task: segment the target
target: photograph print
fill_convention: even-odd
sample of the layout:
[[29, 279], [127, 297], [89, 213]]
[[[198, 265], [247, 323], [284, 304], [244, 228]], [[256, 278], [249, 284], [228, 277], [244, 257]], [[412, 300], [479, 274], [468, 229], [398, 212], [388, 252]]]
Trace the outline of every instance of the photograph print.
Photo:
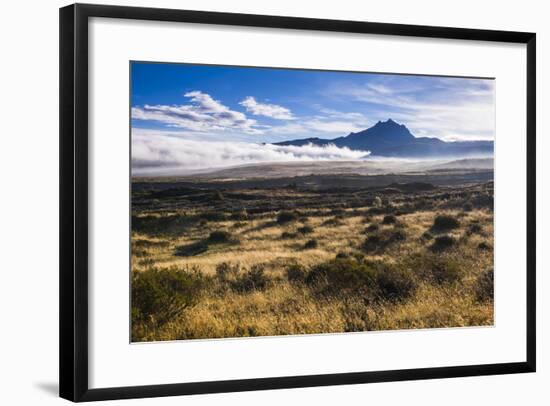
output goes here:
[[490, 326], [494, 324], [493, 283], [494, 277], [493, 180], [495, 129], [495, 79], [401, 74], [144, 62], [130, 62], [131, 236], [131, 342], [137, 342]]

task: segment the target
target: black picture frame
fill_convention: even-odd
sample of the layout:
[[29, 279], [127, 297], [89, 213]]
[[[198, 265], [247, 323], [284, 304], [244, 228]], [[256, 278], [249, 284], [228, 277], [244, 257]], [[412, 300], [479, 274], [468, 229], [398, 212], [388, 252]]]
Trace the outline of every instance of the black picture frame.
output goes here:
[[[82, 4], [75, 4], [60, 8], [60, 269], [60, 396], [74, 402], [228, 392], [396, 381], [534, 372], [536, 368], [536, 230], [535, 182], [536, 90], [536, 35], [532, 33], [362, 22], [244, 14]], [[526, 44], [527, 110], [527, 230], [526, 285], [527, 289], [526, 348], [525, 361], [521, 362], [364, 372], [298, 376], [285, 376], [250, 379], [89, 389], [88, 382], [88, 138], [88, 19], [92, 17], [175, 22], [338, 32], [515, 43]]]

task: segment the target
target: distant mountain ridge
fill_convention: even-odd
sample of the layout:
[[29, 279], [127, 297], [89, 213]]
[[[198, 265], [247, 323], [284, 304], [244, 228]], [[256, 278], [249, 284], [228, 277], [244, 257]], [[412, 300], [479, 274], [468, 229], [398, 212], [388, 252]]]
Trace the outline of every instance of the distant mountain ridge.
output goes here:
[[384, 122], [380, 121], [372, 127], [362, 131], [333, 139], [312, 138], [284, 141], [274, 145], [291, 145], [300, 146], [310, 144], [322, 146], [332, 144], [339, 147], [346, 147], [353, 150], [370, 151], [373, 156], [420, 158], [425, 157], [463, 157], [481, 155], [493, 155], [494, 141], [466, 141], [446, 142], [437, 138], [415, 137], [405, 125], [396, 123], [391, 118]]

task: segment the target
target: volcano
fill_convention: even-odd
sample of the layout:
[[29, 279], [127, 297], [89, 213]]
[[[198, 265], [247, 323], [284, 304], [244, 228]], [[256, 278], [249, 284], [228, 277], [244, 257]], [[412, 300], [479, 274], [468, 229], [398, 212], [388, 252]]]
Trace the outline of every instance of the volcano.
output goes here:
[[346, 147], [352, 150], [370, 151], [372, 156], [412, 158], [457, 157], [480, 156], [493, 155], [494, 141], [463, 141], [447, 142], [438, 138], [420, 137], [415, 137], [405, 125], [398, 123], [391, 119], [380, 121], [370, 128], [333, 139], [312, 138], [292, 140], [275, 143], [275, 145], [288, 145], [301, 146], [311, 144], [320, 146], [333, 145], [340, 147]]

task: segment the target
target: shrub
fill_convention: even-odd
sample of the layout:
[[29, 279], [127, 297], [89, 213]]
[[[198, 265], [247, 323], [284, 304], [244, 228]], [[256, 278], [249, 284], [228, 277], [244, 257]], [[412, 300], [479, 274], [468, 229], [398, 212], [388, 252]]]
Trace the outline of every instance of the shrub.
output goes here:
[[364, 244], [364, 248], [368, 251], [373, 251], [384, 246], [384, 241], [380, 235], [381, 234], [374, 234], [372, 235], [367, 237]]
[[304, 245], [304, 249], [314, 249], [318, 247], [318, 241], [315, 239], [309, 239]]
[[209, 221], [225, 221], [227, 218], [225, 214], [221, 212], [213, 211], [207, 211], [200, 214], [199, 217], [204, 220]]
[[460, 225], [459, 221], [455, 217], [448, 215], [439, 215], [435, 217], [433, 227], [432, 225], [432, 230], [436, 232], [443, 232], [458, 228]]
[[233, 220], [239, 220], [237, 221], [247, 220], [248, 218], [248, 213], [246, 209], [247, 208], [244, 208], [234, 212], [230, 215], [230, 219]]
[[327, 295], [348, 297], [352, 295], [359, 295], [365, 302], [398, 301], [409, 297], [414, 294], [418, 286], [413, 274], [405, 268], [401, 268], [381, 263], [367, 262], [352, 258], [336, 258], [336, 259], [314, 266], [306, 277], [306, 283], [312, 287], [316, 292]]
[[211, 194], [211, 197], [212, 201], [224, 201], [225, 197], [223, 195], [221, 191], [217, 190]]
[[239, 275], [240, 269], [239, 264], [232, 265], [231, 263], [225, 262], [221, 262], [216, 267], [216, 277], [221, 281], [226, 282], [230, 280], [236, 280]]
[[367, 210], [368, 213], [372, 215], [378, 215], [386, 213], [389, 211], [387, 207], [383, 207], [373, 206]]
[[263, 266], [259, 265], [254, 265], [248, 270], [243, 273], [238, 275], [235, 281], [231, 283], [232, 288], [238, 292], [244, 293], [249, 292], [255, 290], [261, 290], [265, 288], [268, 283], [268, 279], [264, 272]]
[[277, 216], [276, 220], [278, 224], [284, 224], [295, 221], [299, 218], [298, 217], [297, 213], [290, 211], [280, 211]]
[[406, 234], [401, 230], [397, 230], [393, 232], [392, 232], [389, 237], [388, 240], [389, 243], [398, 242], [400, 242], [406, 240]]
[[298, 230], [297, 231], [302, 234], [308, 234], [313, 233], [314, 229], [310, 226], [309, 225], [305, 225], [302, 227], [298, 228]]
[[365, 229], [365, 232], [370, 233], [375, 232], [379, 230], [379, 225], [375, 223], [371, 224]]
[[383, 219], [382, 224], [395, 224], [396, 222], [396, 216], [394, 215], [385, 215]]
[[464, 270], [459, 261], [451, 257], [433, 253], [416, 253], [404, 258], [401, 262], [402, 266], [406, 267], [412, 272], [416, 273], [421, 279], [440, 285], [451, 284], [461, 280], [464, 274]]
[[406, 239], [406, 234], [401, 230], [396, 230], [392, 231], [388, 230], [383, 231], [375, 234], [368, 235], [363, 246], [367, 252], [381, 251], [385, 249], [392, 244], [401, 242]]
[[306, 268], [299, 264], [292, 264], [286, 269], [286, 273], [287, 279], [291, 282], [299, 283], [303, 283], [306, 279], [307, 273]]
[[373, 200], [373, 206], [376, 207], [381, 207], [383, 203], [382, 204], [382, 200], [379, 196], [375, 196], [375, 198]]
[[471, 199], [471, 201], [474, 207], [481, 208], [487, 208], [491, 210], [493, 210], [494, 206], [494, 200], [492, 194], [488, 194], [482, 193], [484, 194], [479, 194], [475, 196]]
[[325, 226], [338, 226], [343, 224], [343, 223], [340, 218], [334, 217], [333, 218], [325, 220], [322, 225]]
[[298, 237], [297, 233], [294, 233], [285, 231], [285, 232], [282, 233], [281, 236], [282, 239], [294, 239]]
[[431, 232], [427, 231], [426, 231], [422, 234], [421, 238], [424, 240], [428, 241], [433, 239], [434, 237]]
[[450, 248], [456, 244], [456, 240], [453, 236], [447, 235], [443, 235], [441, 236], [437, 236], [434, 241], [431, 247], [434, 251], [440, 251], [445, 250]]
[[473, 206], [470, 202], [466, 202], [463, 206], [464, 213], [465, 212], [471, 212], [473, 210]]
[[450, 260], [446, 261], [438, 258], [433, 260], [430, 271], [431, 272], [432, 280], [436, 283], [441, 285], [446, 284], [451, 284], [462, 279], [463, 274], [463, 270], [457, 262]]
[[376, 281], [378, 286], [378, 294], [381, 299], [391, 301], [399, 301], [411, 297], [416, 291], [418, 284], [413, 273], [406, 269], [401, 267], [381, 265], [381, 269], [377, 273]]
[[467, 235], [478, 234], [482, 235], [483, 233], [483, 229], [481, 225], [477, 223], [473, 223], [469, 225], [467, 230], [466, 233]]
[[479, 275], [476, 282], [475, 289], [475, 296], [477, 300], [481, 302], [493, 300], [494, 298], [494, 271], [492, 267]]
[[484, 241], [483, 241], [478, 244], [478, 248], [479, 250], [488, 251], [492, 249], [492, 246], [488, 243]]
[[208, 243], [218, 244], [219, 243], [226, 243], [235, 241], [230, 232], [226, 231], [218, 230], [210, 233], [209, 237], [207, 239]]
[[155, 261], [151, 258], [148, 257], [142, 260], [138, 261], [138, 265], [144, 267], [150, 267], [154, 265], [155, 263]]
[[190, 271], [178, 268], [162, 269], [151, 268], [146, 271], [133, 273], [131, 290], [132, 302], [132, 317], [134, 322], [152, 322], [158, 326], [172, 320], [184, 310], [196, 304], [204, 287], [204, 279], [197, 267]]
[[151, 235], [169, 235], [180, 234], [196, 221], [193, 217], [180, 214], [175, 214], [171, 215], [163, 215], [159, 216], [151, 215], [140, 216], [132, 215], [131, 222], [132, 230]]
[[312, 267], [306, 278], [306, 283], [313, 288], [319, 293], [331, 295], [339, 295], [346, 296], [352, 294], [358, 294], [365, 295], [370, 293], [374, 290], [376, 277], [374, 269], [369, 267], [365, 264], [354, 260], [350, 258], [338, 258]]

